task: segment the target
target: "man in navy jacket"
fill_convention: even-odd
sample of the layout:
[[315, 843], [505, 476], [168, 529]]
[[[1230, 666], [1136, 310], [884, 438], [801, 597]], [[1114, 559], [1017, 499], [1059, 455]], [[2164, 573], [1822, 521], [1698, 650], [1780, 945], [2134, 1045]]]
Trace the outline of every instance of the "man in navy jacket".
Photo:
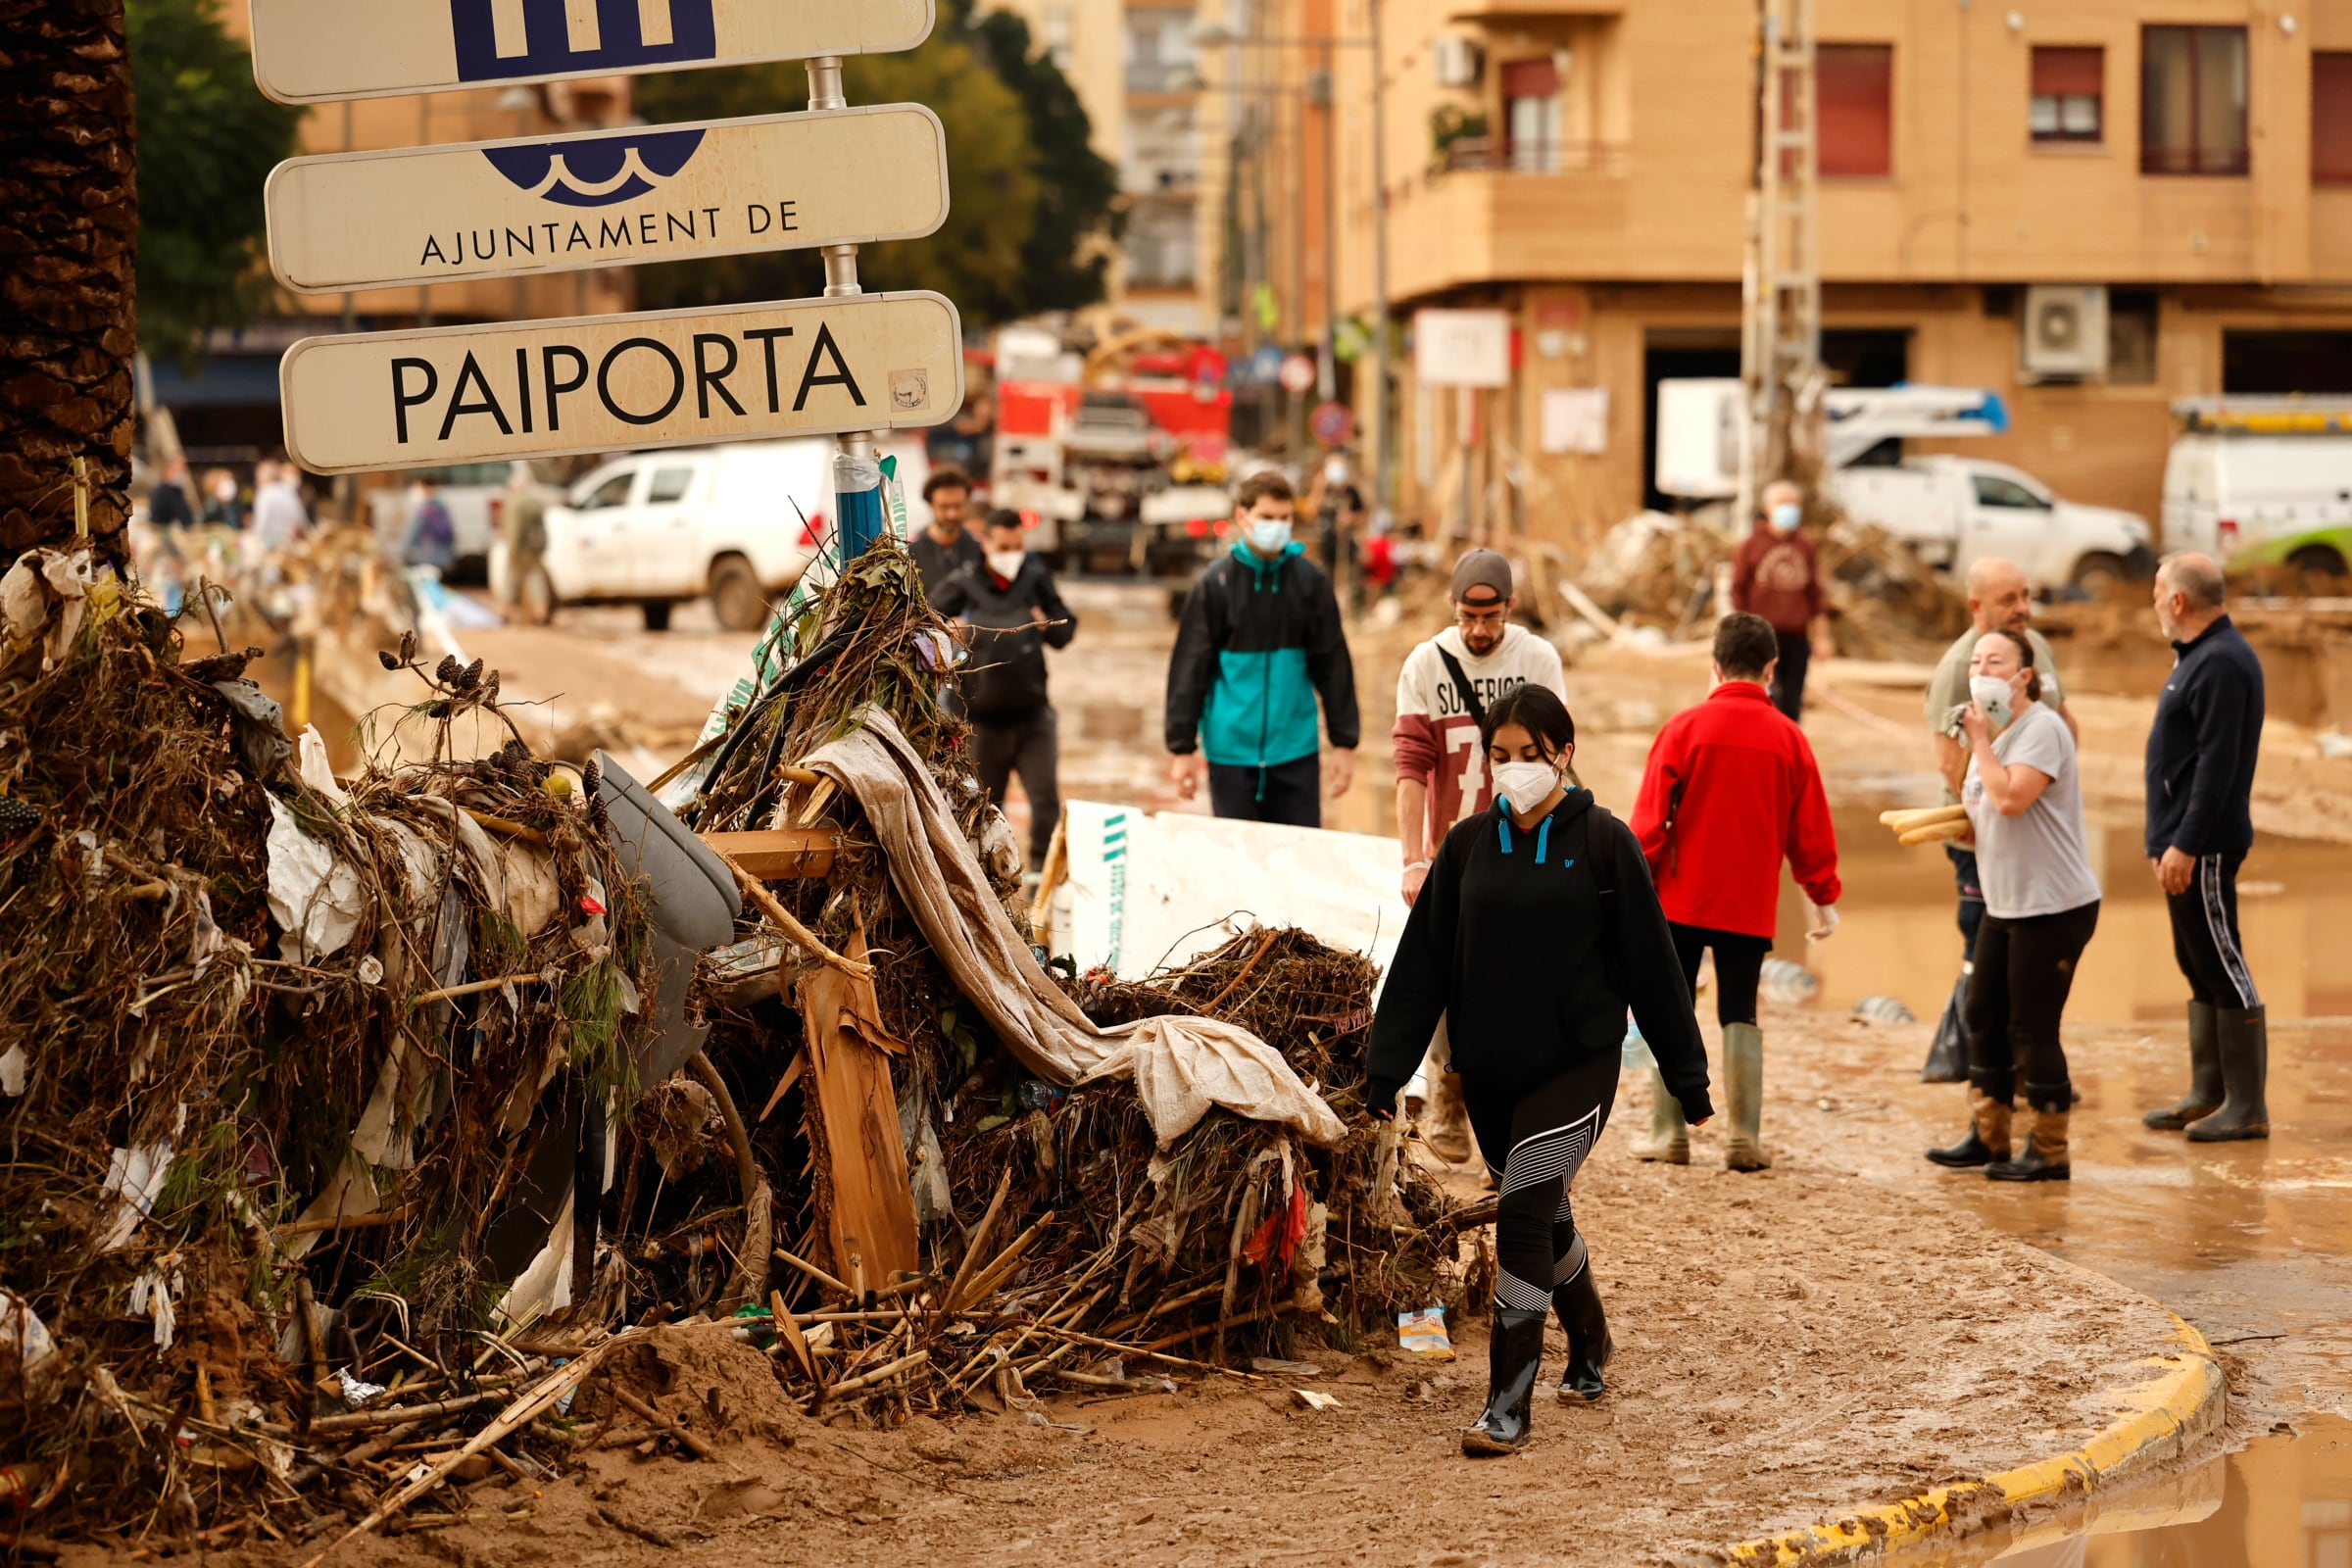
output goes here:
[[2154, 606], [2160, 626], [2173, 643], [2178, 662], [2159, 701], [2146, 754], [2146, 854], [2167, 897], [2178, 960], [2190, 985], [2189, 1027], [2193, 1085], [2180, 1102], [2142, 1118], [2154, 1130], [2183, 1130], [2195, 1142], [2268, 1138], [2266, 1017], [2240, 944], [2235, 877], [2253, 842], [2250, 802], [2264, 717], [2264, 673], [2257, 655], [2225, 612], [2225, 573], [2208, 556], [2185, 553], [2166, 559], [2155, 579]]

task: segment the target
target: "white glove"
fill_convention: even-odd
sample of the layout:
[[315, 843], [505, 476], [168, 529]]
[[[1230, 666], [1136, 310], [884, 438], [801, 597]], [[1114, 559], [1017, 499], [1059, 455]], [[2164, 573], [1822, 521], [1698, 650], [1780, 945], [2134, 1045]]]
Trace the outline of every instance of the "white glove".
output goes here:
[[1806, 933], [1808, 942], [1822, 942], [1833, 936], [1838, 927], [1839, 915], [1836, 906], [1814, 906], [1808, 903], [1813, 921]]

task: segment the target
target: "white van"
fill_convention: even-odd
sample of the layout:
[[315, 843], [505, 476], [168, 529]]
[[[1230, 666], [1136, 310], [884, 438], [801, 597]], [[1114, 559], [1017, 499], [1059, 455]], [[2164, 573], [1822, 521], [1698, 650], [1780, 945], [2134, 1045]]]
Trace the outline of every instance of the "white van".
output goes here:
[[[834, 507], [833, 439], [808, 438], [638, 454], [603, 465], [573, 485], [566, 504], [548, 509], [543, 562], [513, 589], [525, 619], [544, 623], [564, 604], [640, 604], [648, 629], [666, 630], [674, 604], [708, 594], [720, 626], [733, 631], [760, 630], [767, 621], [771, 597], [788, 589], [813, 558]], [[918, 436], [884, 440], [880, 455], [896, 458], [912, 528], [928, 526], [929, 514], [918, 496], [930, 466]]]
[[2352, 561], [2352, 407], [2325, 411], [2301, 399], [2192, 400], [2174, 406], [2185, 425], [2169, 450], [2164, 482], [2163, 532], [2167, 551], [2195, 550], [2213, 555], [2234, 570], [2273, 564], [2292, 567], [2316, 588], [2345, 575]]

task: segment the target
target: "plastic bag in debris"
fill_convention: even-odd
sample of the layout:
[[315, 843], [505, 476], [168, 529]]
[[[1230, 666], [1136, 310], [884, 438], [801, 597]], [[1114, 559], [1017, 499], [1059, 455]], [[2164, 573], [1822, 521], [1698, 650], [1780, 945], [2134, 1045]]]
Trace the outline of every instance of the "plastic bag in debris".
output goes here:
[[281, 931], [280, 956], [308, 963], [342, 950], [353, 938], [366, 906], [366, 893], [357, 869], [336, 856], [331, 848], [306, 833], [283, 804], [270, 796], [272, 820], [269, 840], [268, 898], [272, 918]]
[[0, 1288], [0, 1389], [22, 1389], [30, 1399], [62, 1369], [53, 1341], [43, 1321], [28, 1304], [4, 1288]]
[[300, 776], [305, 784], [340, 812], [350, 808], [350, 799], [334, 776], [326, 745], [315, 725], [307, 725], [298, 741]]
[[248, 679], [217, 681], [212, 686], [230, 706], [236, 716], [232, 735], [241, 760], [254, 778], [265, 783], [274, 780], [293, 754], [293, 744], [284, 734], [281, 707]]
[[161, 1143], [133, 1149], [118, 1148], [111, 1151], [108, 1174], [101, 1192], [122, 1197], [116, 1219], [99, 1245], [104, 1251], [115, 1251], [126, 1245], [152, 1207], [163, 1187], [172, 1159], [172, 1145]]
[[21, 556], [0, 580], [0, 665], [13, 661], [21, 651], [39, 643], [45, 671], [52, 669], [73, 646], [87, 612], [92, 576], [91, 552], [85, 550], [31, 550]]
[[185, 1288], [177, 1263], [177, 1253], [171, 1253], [152, 1265], [134, 1281], [128, 1294], [127, 1306], [130, 1316], [150, 1316], [153, 1326], [153, 1342], [159, 1349], [169, 1349], [175, 1339], [176, 1319], [174, 1296]]
[[1440, 1305], [1401, 1311], [1398, 1315], [1398, 1335], [1400, 1348], [1419, 1359], [1438, 1361], [1452, 1361], [1457, 1357], [1446, 1328], [1444, 1308]]
[[5, 1054], [0, 1054], [0, 1094], [16, 1099], [24, 1093], [29, 1058], [23, 1045], [13, 1045]]

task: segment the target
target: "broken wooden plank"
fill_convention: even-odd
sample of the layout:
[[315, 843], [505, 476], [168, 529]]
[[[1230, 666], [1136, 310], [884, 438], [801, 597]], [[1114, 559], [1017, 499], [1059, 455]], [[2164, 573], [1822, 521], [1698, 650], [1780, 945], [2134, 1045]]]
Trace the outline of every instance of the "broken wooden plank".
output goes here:
[[831, 828], [797, 827], [782, 829], [736, 832], [715, 832], [700, 835], [706, 844], [760, 881], [819, 878], [831, 873], [839, 844], [838, 834]]
[[[858, 1291], [864, 1279], [884, 1279], [920, 1272], [919, 1232], [888, 1055], [905, 1054], [906, 1047], [883, 1031], [870, 971], [856, 976], [825, 966], [805, 973], [798, 986], [811, 1084], [831, 1164], [828, 1187], [834, 1200], [825, 1218], [834, 1266]], [[867, 951], [861, 934], [853, 943], [850, 960], [858, 964]]]

